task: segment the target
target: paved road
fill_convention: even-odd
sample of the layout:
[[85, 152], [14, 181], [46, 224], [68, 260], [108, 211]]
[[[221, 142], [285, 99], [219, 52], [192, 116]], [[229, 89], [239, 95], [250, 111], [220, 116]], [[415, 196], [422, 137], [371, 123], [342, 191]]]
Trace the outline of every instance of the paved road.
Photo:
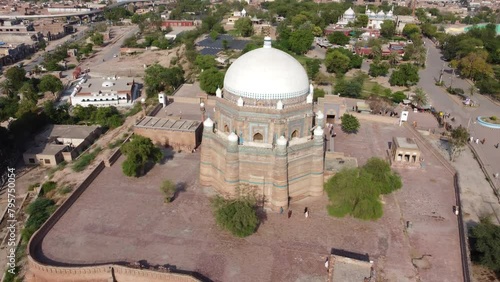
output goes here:
[[[466, 127], [468, 126], [472, 136], [481, 139], [485, 138], [487, 140], [483, 146], [481, 143], [473, 145], [477, 151], [481, 160], [483, 161], [490, 176], [500, 171], [500, 148], [495, 148], [494, 145], [500, 142], [500, 130], [487, 128], [479, 125], [475, 121], [478, 116], [500, 116], [500, 107], [492, 102], [487, 98], [479, 94], [473, 94], [472, 99], [481, 105], [476, 108], [466, 107], [461, 104], [460, 99], [451, 96], [441, 87], [435, 85], [435, 82], [439, 77], [444, 64], [445, 70], [443, 77], [444, 84], [449, 86], [453, 79], [453, 87], [460, 87], [467, 93], [471, 85], [468, 81], [452, 76], [451, 70], [441, 58], [440, 50], [429, 40], [425, 38], [425, 42], [428, 49], [428, 55], [426, 64], [426, 68], [420, 71], [420, 81], [418, 85], [428, 94], [432, 104], [437, 110], [449, 112], [456, 120], [454, 126], [461, 124]], [[496, 180], [497, 187], [500, 187], [500, 180]]]

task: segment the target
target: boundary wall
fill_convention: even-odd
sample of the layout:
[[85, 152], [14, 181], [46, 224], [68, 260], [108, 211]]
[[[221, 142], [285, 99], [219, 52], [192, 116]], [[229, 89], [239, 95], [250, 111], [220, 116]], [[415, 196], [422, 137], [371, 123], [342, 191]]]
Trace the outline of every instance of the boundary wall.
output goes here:
[[[158, 281], [175, 282], [195, 282], [199, 280], [189, 275], [164, 271], [158, 271], [135, 268], [114, 264], [95, 265], [93, 266], [66, 267], [45, 264], [37, 260], [37, 254], [39, 253], [42, 241], [47, 234], [59, 220], [71, 207], [89, 186], [93, 181], [105, 168], [105, 162], [101, 161], [88, 176], [75, 190], [68, 198], [51, 216], [33, 236], [28, 243], [27, 250], [28, 269], [25, 277], [25, 281], [30, 282], [81, 282], [85, 281], [102, 282], [116, 281], [123, 282], [154, 282]], [[115, 158], [118, 153], [115, 152], [111, 158]], [[110, 159], [108, 162], [112, 163]]]

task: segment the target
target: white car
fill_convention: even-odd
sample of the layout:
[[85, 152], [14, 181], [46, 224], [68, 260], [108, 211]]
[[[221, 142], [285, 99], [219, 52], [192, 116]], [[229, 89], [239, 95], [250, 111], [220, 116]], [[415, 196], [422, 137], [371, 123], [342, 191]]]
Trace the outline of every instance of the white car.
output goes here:
[[118, 54], [114, 54], [113, 57], [116, 58], [118, 57]]

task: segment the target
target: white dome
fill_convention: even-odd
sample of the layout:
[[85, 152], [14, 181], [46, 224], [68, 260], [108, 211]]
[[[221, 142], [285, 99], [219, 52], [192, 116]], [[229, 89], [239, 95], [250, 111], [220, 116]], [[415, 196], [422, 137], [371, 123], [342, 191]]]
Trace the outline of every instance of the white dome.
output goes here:
[[323, 130], [321, 127], [322, 126], [320, 126], [316, 127], [316, 128], [313, 133], [314, 133], [315, 136], [323, 136], [324, 131]]
[[385, 13], [383, 11], [379, 11], [377, 15], [381, 16], [385, 16]]
[[316, 117], [319, 119], [323, 119], [324, 118], [324, 114], [320, 111], [319, 110], [316, 114]]
[[354, 15], [355, 13], [352, 8], [350, 8], [344, 12], [344, 15]]
[[279, 137], [277, 141], [277, 145], [282, 146], [286, 146], [287, 144], [287, 140], [284, 136], [280, 136], [282, 137]]
[[207, 118], [204, 122], [204, 124], [203, 122], [204, 127], [212, 127], [214, 126], [214, 122], [209, 118]]
[[224, 89], [230, 93], [242, 97], [261, 100], [266, 99], [275, 100], [293, 98], [308, 94], [309, 90], [309, 80], [306, 71], [296, 59], [284, 52], [270, 46], [266, 46], [249, 52], [237, 59], [229, 68], [225, 75], [224, 82]]
[[238, 140], [238, 136], [233, 132], [231, 132], [228, 136], [228, 141], [231, 142], [237, 142]]
[[102, 87], [110, 87], [114, 85], [114, 83], [110, 81], [105, 81], [102, 83]]

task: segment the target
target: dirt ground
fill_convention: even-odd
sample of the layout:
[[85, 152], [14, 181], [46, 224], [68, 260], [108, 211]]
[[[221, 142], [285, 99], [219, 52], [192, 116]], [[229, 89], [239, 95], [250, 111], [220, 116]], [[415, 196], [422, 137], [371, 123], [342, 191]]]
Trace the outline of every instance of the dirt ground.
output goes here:
[[[383, 218], [375, 222], [346, 218], [340, 219], [329, 217], [326, 212], [327, 197], [305, 199], [291, 205], [293, 216], [289, 219], [277, 213], [268, 213], [256, 234], [244, 239], [234, 238], [216, 226], [211, 213], [209, 198], [215, 191], [198, 185], [199, 154], [174, 154], [162, 164], [154, 167], [144, 178], [128, 178], [122, 175], [120, 165], [123, 159], [103, 172], [46, 236], [38, 253], [43, 262], [58, 264], [89, 264], [111, 262], [132, 262], [144, 260], [153, 265], [172, 265], [181, 270], [194, 271], [214, 281], [324, 281], [327, 275], [323, 264], [332, 247], [369, 255], [378, 270], [377, 275], [387, 281], [461, 281], [461, 272], [457, 220], [452, 211], [454, 200], [452, 178], [432, 155], [424, 150], [426, 164], [424, 168], [399, 170], [404, 184], [401, 190], [383, 198], [385, 205]], [[404, 127], [363, 121], [360, 132], [356, 135], [339, 134], [336, 141], [336, 149], [357, 157], [361, 165], [371, 156], [384, 157], [388, 142], [393, 135], [409, 136]], [[164, 204], [159, 188], [164, 179], [173, 179], [182, 190], [172, 204]], [[301, 213], [305, 206], [309, 207], [310, 217], [306, 220]], [[408, 230], [404, 229], [405, 221], [411, 221], [414, 226]]]

